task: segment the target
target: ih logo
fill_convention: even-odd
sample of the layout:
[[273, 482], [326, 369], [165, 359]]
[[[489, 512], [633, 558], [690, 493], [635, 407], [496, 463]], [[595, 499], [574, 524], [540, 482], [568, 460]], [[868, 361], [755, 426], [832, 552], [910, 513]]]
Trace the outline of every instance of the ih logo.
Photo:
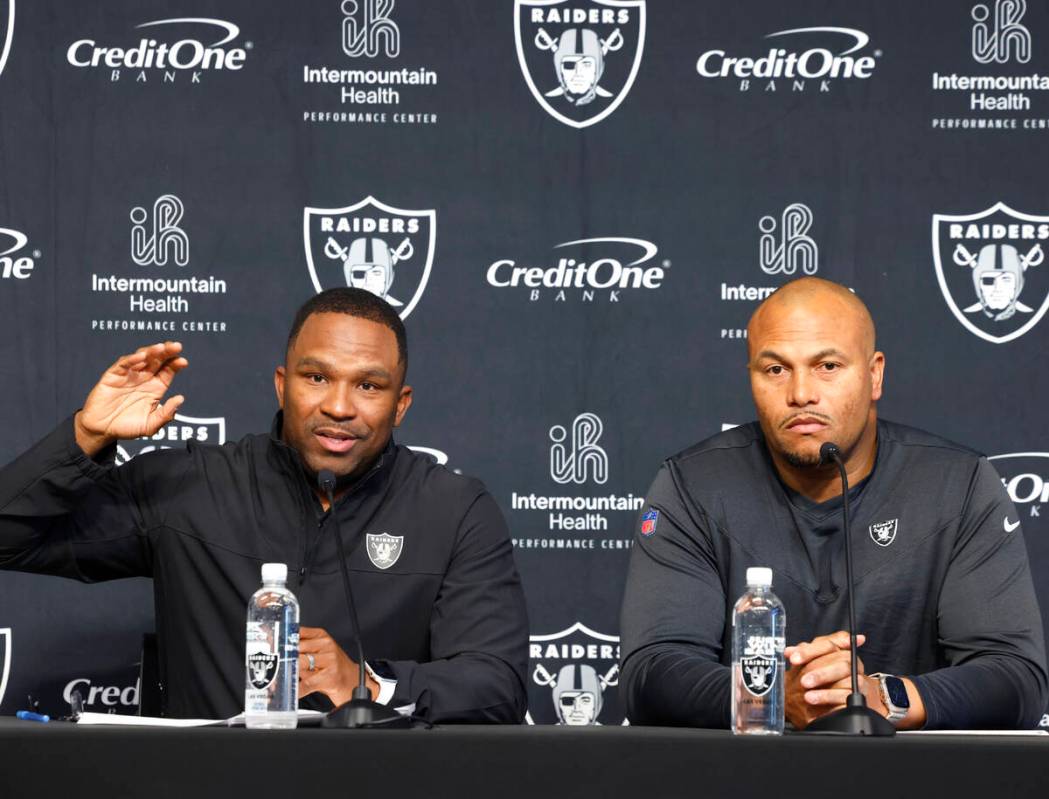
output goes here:
[[[11, 46], [14, 29], [15, 15], [15, 0], [7, 0], [6, 4], [4, 0], [0, 0], [0, 74], [2, 74], [8, 58]], [[0, 698], [2, 698], [2, 691], [0, 691]]]
[[760, 266], [765, 273], [794, 275], [800, 271], [803, 275], [813, 275], [818, 271], [819, 253], [815, 242], [808, 234], [813, 222], [813, 214], [805, 204], [794, 203], [784, 208], [778, 228], [776, 219], [768, 214], [759, 221], [760, 238], [759, 247]]
[[307, 264], [316, 292], [338, 286], [351, 286], [366, 289], [388, 301], [404, 320], [415, 307], [425, 289], [433, 263], [436, 232], [436, 210], [411, 211], [393, 208], [370, 196], [352, 206], [330, 209], [306, 207], [304, 213], [304, 242]]
[[1049, 309], [1049, 265], [1044, 265], [1046, 240], [1049, 236], [1049, 216], [1020, 213], [1000, 202], [992, 207], [974, 214], [962, 215], [934, 214], [932, 224], [932, 243], [935, 269], [944, 298], [957, 319], [972, 333], [992, 343], [1002, 343], [1018, 338], [1033, 328]]
[[1029, 63], [1031, 56], [1031, 37], [1028, 28], [1020, 23], [1026, 12], [1026, 0], [996, 0], [993, 4], [993, 15], [987, 4], [978, 4], [973, 7], [971, 13], [974, 23], [972, 30], [972, 56], [980, 64], [1005, 63], [1014, 58], [1021, 63]]
[[[989, 457], [998, 472], [1008, 495], [1021, 517], [1031, 518], [1041, 516], [1040, 512], [1049, 501], [1049, 452], [1030, 451], [1004, 454]], [[1010, 518], [1002, 524], [1010, 533], [1019, 520]]]
[[226, 443], [226, 421], [224, 417], [206, 418], [199, 418], [176, 414], [173, 420], [150, 437], [145, 437], [129, 441], [123, 441], [117, 446], [116, 465], [123, 465], [135, 457], [156, 450], [170, 449], [176, 447], [184, 447], [188, 441], [220, 445]]
[[553, 635], [530, 635], [530, 661], [532, 669], [529, 685], [529, 710], [525, 717], [528, 724], [552, 724], [578, 726], [609, 724], [628, 724], [619, 708], [617, 691], [605, 691], [618, 685], [619, 637], [596, 632], [579, 622]]
[[585, 128], [609, 116], [622, 102], [631, 89], [640, 65], [644, 45], [646, 22], [646, 0], [515, 0], [515, 40], [520, 65], [530, 91], [541, 106], [558, 121], [575, 128]]
[[599, 484], [605, 483], [608, 478], [608, 456], [604, 449], [597, 444], [603, 432], [603, 425], [599, 417], [592, 413], [584, 412], [577, 416], [572, 425], [571, 441], [566, 441], [568, 434], [563, 426], [557, 425], [550, 428], [549, 435], [552, 443], [550, 450], [551, 476], [554, 481], [560, 484], [574, 483], [581, 484], [590, 479]]
[[398, 57], [400, 49], [400, 34], [398, 26], [389, 18], [395, 5], [394, 0], [344, 0], [341, 6], [344, 17], [342, 25], [342, 44], [344, 52], [351, 57], [375, 57], [382, 53], [391, 58]]
[[3, 708], [3, 701], [9, 677], [12, 657], [12, 629], [9, 627], [5, 628], [0, 628], [0, 708]]
[[184, 213], [183, 202], [175, 195], [167, 194], [159, 197], [153, 204], [152, 216], [142, 207], [134, 207], [130, 213], [131, 225], [131, 258], [137, 265], [144, 266], [151, 265], [164, 266], [170, 257], [178, 266], [186, 266], [189, 261], [189, 242], [187, 234], [179, 225]]
[[744, 652], [740, 659], [740, 666], [743, 685], [752, 695], [760, 697], [768, 693], [774, 685], [777, 676], [776, 669], [776, 639], [771, 636], [750, 636], [744, 648]]

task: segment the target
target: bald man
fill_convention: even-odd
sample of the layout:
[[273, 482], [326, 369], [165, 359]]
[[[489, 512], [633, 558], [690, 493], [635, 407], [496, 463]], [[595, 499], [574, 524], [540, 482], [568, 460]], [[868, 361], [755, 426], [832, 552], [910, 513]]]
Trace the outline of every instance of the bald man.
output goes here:
[[819, 447], [830, 440], [839, 445], [848, 476], [860, 657], [857, 675], [868, 705], [902, 729], [1032, 728], [1041, 719], [1049, 692], [1042, 627], [1018, 516], [991, 464], [977, 453], [922, 431], [877, 419], [876, 406], [882, 394], [885, 357], [875, 347], [875, 328], [866, 306], [846, 288], [815, 277], [787, 283], [760, 305], [748, 325], [748, 368], [758, 421], [715, 435], [664, 462], [642, 509], [628, 576], [621, 621], [622, 677], [620, 687], [632, 723], [724, 727], [730, 724], [731, 608], [744, 590], [747, 567], [772, 567], [775, 592], [785, 604], [788, 671], [783, 675], [787, 723], [799, 729], [843, 705], [851, 685], [840, 480], [835, 465], [820, 465]]

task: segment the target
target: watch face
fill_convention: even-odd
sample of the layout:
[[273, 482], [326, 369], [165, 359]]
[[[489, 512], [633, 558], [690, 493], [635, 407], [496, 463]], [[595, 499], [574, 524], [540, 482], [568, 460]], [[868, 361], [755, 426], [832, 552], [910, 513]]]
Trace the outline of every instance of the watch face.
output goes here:
[[902, 709], [908, 709], [910, 705], [905, 685], [902, 679], [890, 676], [885, 678], [884, 682], [890, 702], [896, 707]]

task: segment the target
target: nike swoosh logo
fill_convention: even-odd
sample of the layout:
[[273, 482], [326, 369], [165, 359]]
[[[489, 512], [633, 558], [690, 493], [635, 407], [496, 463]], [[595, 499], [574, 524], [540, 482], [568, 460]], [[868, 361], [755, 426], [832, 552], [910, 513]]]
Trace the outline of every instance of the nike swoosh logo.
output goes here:
[[1007, 516], [1003, 518], [1004, 527], [1006, 532], [1011, 532], [1015, 530], [1020, 524], [1019, 520], [1015, 521], [1017, 522], [1010, 523]]

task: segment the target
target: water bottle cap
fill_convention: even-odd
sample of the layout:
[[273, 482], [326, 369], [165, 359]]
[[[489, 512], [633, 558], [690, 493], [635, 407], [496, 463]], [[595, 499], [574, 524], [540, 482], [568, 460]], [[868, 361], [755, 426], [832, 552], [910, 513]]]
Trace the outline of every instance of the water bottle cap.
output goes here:
[[772, 569], [767, 567], [749, 567], [746, 572], [746, 582], [748, 586], [766, 587], [770, 587], [772, 583], [773, 575]]
[[283, 563], [264, 563], [261, 569], [261, 575], [263, 582], [279, 582], [284, 583], [287, 581], [288, 569], [287, 565]]

